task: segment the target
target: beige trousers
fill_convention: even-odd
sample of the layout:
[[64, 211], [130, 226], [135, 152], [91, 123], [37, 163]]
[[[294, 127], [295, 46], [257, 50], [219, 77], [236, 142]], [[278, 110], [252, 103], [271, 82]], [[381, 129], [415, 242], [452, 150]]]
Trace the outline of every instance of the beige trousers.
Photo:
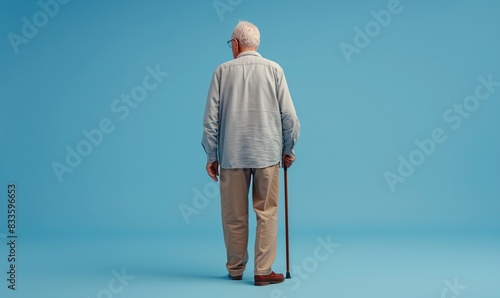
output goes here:
[[227, 254], [227, 269], [232, 276], [242, 275], [248, 260], [247, 246], [248, 242], [248, 195], [252, 177], [252, 194], [253, 208], [256, 214], [257, 223], [255, 244], [254, 269], [254, 275], [266, 275], [271, 273], [271, 268], [276, 256], [278, 219], [279, 186], [279, 164], [270, 167], [259, 169], [220, 169], [220, 186], [223, 232]]

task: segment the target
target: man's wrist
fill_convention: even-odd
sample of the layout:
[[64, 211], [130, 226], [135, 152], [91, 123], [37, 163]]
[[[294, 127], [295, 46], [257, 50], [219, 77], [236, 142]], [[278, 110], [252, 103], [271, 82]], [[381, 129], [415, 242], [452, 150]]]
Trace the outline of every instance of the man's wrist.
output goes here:
[[295, 156], [293, 149], [289, 149], [291, 150], [284, 150], [283, 153], [284, 155], [291, 156]]

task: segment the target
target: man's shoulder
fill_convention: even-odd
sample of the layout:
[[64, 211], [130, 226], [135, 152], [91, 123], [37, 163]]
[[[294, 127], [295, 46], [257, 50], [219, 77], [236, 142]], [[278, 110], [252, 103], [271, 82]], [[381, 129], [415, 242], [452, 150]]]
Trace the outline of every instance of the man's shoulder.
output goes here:
[[282, 67], [276, 62], [272, 60], [271, 60], [263, 57], [259, 58], [263, 61], [263, 63], [268, 65], [280, 71], [283, 71]]
[[243, 56], [245, 57], [241, 57], [227, 61], [221, 64], [217, 67], [216, 72], [221, 71], [228, 68], [254, 64], [255, 65], [260, 65], [270, 67], [274, 69], [279, 72], [283, 72], [283, 70], [281, 66], [276, 62], [268, 59], [261, 56]]

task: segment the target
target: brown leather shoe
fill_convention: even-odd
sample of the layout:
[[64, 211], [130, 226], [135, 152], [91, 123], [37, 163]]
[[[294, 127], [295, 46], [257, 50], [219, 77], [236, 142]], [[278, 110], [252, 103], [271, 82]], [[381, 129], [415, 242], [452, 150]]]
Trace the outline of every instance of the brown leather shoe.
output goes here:
[[231, 280], [242, 280], [242, 275], [232, 276], [230, 274], [228, 275]]
[[284, 281], [284, 277], [283, 274], [277, 274], [273, 272], [272, 272], [268, 275], [255, 275], [254, 278], [254, 285], [258, 286], [262, 286], [272, 284], [280, 283]]

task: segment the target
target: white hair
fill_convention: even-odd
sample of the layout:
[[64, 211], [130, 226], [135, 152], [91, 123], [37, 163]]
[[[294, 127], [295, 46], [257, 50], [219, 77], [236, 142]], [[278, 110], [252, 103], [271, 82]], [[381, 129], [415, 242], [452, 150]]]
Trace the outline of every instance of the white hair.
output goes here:
[[243, 48], [253, 48], [257, 49], [260, 44], [260, 33], [258, 28], [253, 24], [249, 22], [243, 21], [239, 21], [232, 34], [232, 38], [237, 39]]

